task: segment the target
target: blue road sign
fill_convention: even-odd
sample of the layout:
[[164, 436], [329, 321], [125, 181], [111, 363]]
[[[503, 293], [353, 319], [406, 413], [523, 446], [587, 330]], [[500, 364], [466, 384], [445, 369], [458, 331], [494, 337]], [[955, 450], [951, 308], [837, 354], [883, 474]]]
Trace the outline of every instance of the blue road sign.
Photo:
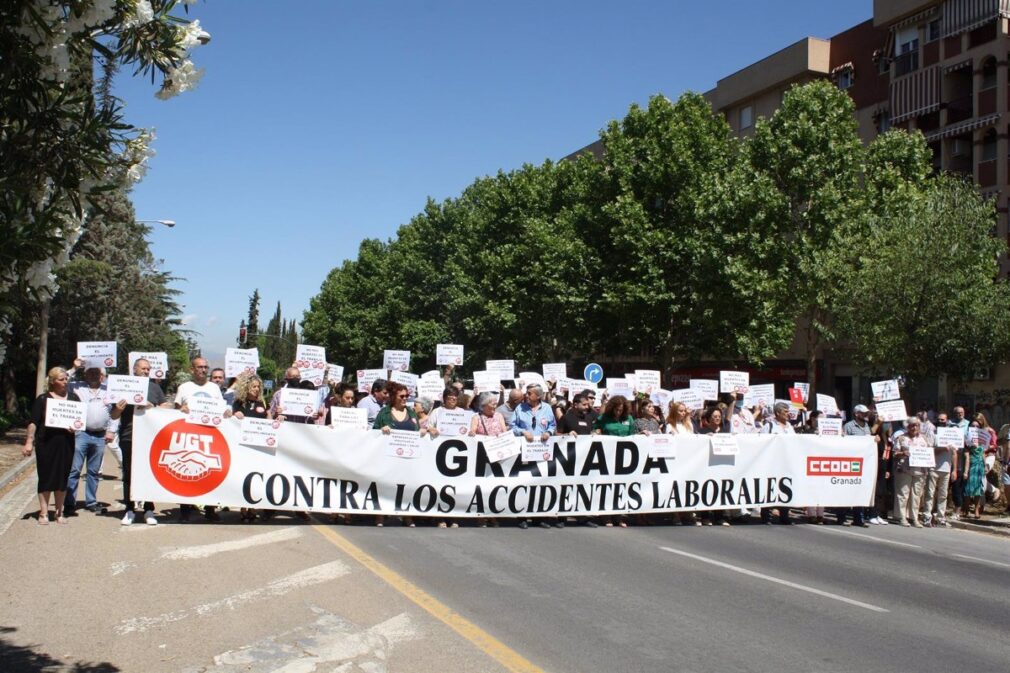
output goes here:
[[603, 369], [598, 363], [589, 363], [584, 370], [584, 379], [595, 384], [599, 383], [603, 378]]

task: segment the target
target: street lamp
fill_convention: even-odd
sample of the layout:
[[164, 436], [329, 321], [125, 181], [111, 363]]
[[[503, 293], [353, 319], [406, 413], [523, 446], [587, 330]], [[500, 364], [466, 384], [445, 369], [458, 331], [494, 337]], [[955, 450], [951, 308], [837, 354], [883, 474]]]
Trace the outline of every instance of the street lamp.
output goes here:
[[175, 226], [176, 222], [173, 220], [163, 219], [157, 220], [134, 220], [138, 223], [155, 223], [163, 225], [170, 228]]

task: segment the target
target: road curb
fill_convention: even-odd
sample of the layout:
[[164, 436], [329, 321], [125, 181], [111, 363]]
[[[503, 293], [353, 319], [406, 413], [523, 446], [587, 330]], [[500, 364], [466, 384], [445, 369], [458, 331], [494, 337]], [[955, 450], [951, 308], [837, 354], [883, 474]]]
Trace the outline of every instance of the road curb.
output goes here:
[[0, 498], [8, 491], [10, 486], [19, 480], [31, 467], [35, 461], [33, 457], [30, 456], [25, 458], [19, 463], [5, 472], [0, 478]]
[[1010, 527], [1002, 524], [988, 524], [970, 523], [960, 520], [956, 521], [948, 519], [948, 523], [953, 528], [988, 534], [1000, 537], [1010, 537]]

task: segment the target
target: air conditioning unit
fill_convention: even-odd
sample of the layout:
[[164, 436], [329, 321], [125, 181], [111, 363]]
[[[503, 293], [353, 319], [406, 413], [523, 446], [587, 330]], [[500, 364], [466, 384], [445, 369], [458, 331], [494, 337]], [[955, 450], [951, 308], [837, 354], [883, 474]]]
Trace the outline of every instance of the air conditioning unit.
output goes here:
[[966, 158], [971, 156], [971, 145], [970, 141], [961, 139], [953, 140], [952, 149], [952, 156], [958, 158]]
[[991, 368], [982, 368], [973, 373], [973, 379], [977, 381], [984, 381], [991, 380], [993, 376]]

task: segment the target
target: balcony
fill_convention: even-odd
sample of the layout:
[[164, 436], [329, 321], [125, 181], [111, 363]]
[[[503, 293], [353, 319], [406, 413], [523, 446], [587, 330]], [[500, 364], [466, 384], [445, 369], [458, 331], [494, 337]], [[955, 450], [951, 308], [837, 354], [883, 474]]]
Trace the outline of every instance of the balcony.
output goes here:
[[978, 168], [978, 183], [982, 188], [994, 186], [997, 181], [997, 160], [979, 161]]
[[918, 50], [913, 50], [897, 56], [894, 60], [895, 68], [895, 76], [900, 77], [915, 71], [919, 69], [919, 55]]
[[973, 96], [970, 94], [953, 99], [946, 104], [947, 114], [947, 124], [951, 124], [966, 120], [974, 117]]
[[982, 116], [996, 112], [996, 87], [979, 91], [978, 96], [978, 115]]

